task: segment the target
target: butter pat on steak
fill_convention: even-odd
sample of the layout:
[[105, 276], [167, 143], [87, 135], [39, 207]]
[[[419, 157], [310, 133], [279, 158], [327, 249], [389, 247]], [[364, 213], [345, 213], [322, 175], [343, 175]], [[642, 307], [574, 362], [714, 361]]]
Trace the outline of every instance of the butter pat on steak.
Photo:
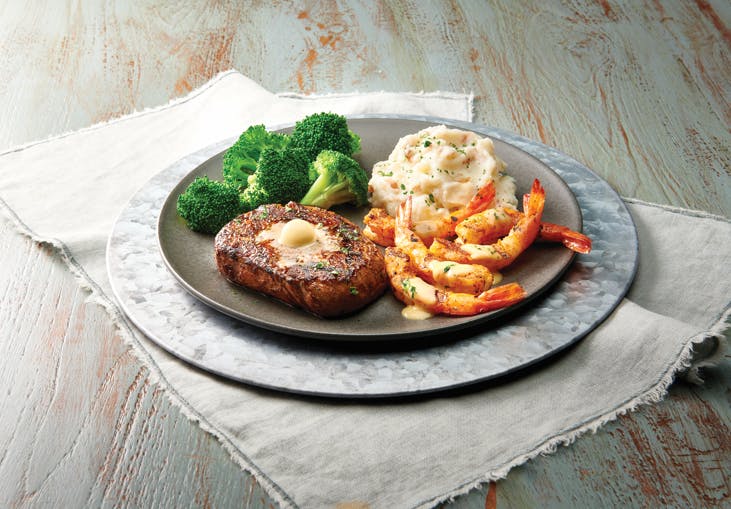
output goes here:
[[331, 211], [290, 202], [286, 205], [268, 204], [235, 218], [221, 229], [215, 239], [215, 256], [219, 271], [229, 281], [273, 297], [322, 317], [335, 317], [351, 313], [362, 308], [380, 296], [387, 287], [388, 283], [383, 256], [378, 247], [362, 235], [359, 228], [345, 218]]

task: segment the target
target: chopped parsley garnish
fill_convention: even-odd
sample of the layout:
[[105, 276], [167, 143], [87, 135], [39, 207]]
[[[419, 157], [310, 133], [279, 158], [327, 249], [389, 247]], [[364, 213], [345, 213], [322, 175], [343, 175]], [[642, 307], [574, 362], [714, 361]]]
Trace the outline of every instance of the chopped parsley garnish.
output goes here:
[[359, 239], [359, 233], [355, 230], [345, 226], [340, 226], [338, 229], [338, 233], [343, 237], [348, 240], [354, 241]]
[[404, 279], [402, 282], [402, 287], [404, 291], [408, 293], [412, 299], [415, 297], [416, 289], [416, 287], [411, 283], [409, 279]]
[[465, 151], [457, 146], [456, 144], [452, 143], [450, 143], [451, 146], [455, 151], [464, 155], [466, 155]]

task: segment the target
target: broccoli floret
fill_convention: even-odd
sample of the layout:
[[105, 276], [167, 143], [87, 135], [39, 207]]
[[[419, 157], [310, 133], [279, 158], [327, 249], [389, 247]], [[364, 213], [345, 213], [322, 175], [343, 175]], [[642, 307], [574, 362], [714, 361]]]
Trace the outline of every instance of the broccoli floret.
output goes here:
[[266, 203], [286, 203], [290, 201], [298, 201], [305, 193], [310, 186], [309, 167], [309, 160], [304, 151], [296, 148], [287, 148], [282, 150], [264, 149], [259, 159], [256, 172], [246, 180], [248, 185], [241, 195], [241, 199], [246, 209], [250, 210]]
[[268, 132], [263, 125], [253, 125], [243, 132], [238, 139], [224, 154], [222, 168], [224, 183], [237, 187], [241, 192], [247, 186], [247, 178], [255, 172], [262, 151], [267, 148], [282, 149], [286, 147], [289, 141], [289, 137], [283, 134]]
[[350, 156], [360, 151], [360, 137], [348, 128], [346, 117], [333, 113], [323, 112], [310, 115], [295, 123], [293, 130], [290, 136], [290, 143], [292, 147], [305, 149], [310, 160], [314, 160], [322, 150], [335, 150]]
[[178, 198], [177, 203], [177, 212], [184, 219], [191, 230], [203, 233], [215, 234], [228, 222], [241, 213], [243, 209], [237, 189], [224, 183], [203, 176], [196, 178]]
[[241, 193], [240, 198], [245, 211], [249, 211], [254, 209], [263, 204], [270, 203], [271, 201], [266, 193], [265, 194], [261, 188], [251, 186], [253, 187], [248, 188]]
[[359, 206], [364, 206], [367, 202], [368, 176], [364, 170], [357, 161], [340, 152], [332, 150], [323, 150], [311, 164], [312, 168], [317, 172], [318, 176], [300, 202], [304, 205], [311, 205], [327, 209], [335, 205], [347, 203], [353, 203]]

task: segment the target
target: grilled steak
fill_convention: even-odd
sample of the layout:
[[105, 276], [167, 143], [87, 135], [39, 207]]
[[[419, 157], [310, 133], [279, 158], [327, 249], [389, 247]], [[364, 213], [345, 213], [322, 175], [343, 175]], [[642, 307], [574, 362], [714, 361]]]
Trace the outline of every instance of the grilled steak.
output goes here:
[[229, 281], [268, 295], [322, 317], [334, 317], [350, 313], [367, 305], [381, 295], [388, 285], [383, 255], [376, 245], [361, 235], [359, 228], [343, 217], [330, 211], [291, 202], [286, 205], [272, 204], [264, 205], [233, 220], [223, 227], [215, 238], [215, 256], [219, 271]]

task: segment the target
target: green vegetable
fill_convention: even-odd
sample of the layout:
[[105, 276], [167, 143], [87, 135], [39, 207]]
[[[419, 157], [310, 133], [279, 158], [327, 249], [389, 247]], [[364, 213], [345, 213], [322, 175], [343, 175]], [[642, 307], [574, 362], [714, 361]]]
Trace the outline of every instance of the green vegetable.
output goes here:
[[249, 176], [255, 173], [263, 149], [282, 149], [286, 147], [289, 141], [288, 136], [282, 134], [268, 132], [263, 125], [254, 125], [245, 130], [238, 139], [224, 154], [222, 170], [224, 182], [237, 188], [241, 191], [247, 187], [247, 181]]
[[178, 213], [193, 231], [215, 234], [229, 221], [244, 211], [252, 210], [263, 204], [296, 201], [325, 208], [348, 201], [364, 206], [367, 202], [367, 176], [357, 162], [349, 157], [360, 150], [360, 137], [349, 129], [345, 117], [332, 113], [323, 112], [307, 116], [295, 124], [291, 135], [269, 132], [264, 125], [249, 126], [224, 154], [222, 164], [222, 181], [202, 177], [196, 178], [177, 200]]
[[221, 182], [212, 180], [205, 176], [196, 178], [178, 198], [177, 203], [177, 212], [184, 219], [191, 230], [203, 233], [215, 234], [229, 221], [244, 211], [237, 189]]
[[247, 210], [251, 210], [265, 203], [286, 203], [290, 201], [298, 201], [308, 189], [310, 184], [309, 167], [310, 161], [303, 150], [295, 148], [286, 148], [282, 150], [277, 150], [268, 148], [263, 150], [259, 158], [256, 170], [247, 180], [247, 186], [241, 195], [242, 202]]
[[334, 150], [352, 156], [360, 151], [360, 137], [349, 129], [346, 118], [335, 113], [323, 112], [309, 115], [296, 123], [290, 136], [290, 146], [305, 150], [310, 160], [314, 160], [322, 150]]
[[335, 205], [347, 203], [353, 203], [359, 206], [365, 205], [367, 201], [368, 176], [361, 166], [355, 160], [340, 152], [332, 150], [324, 150], [319, 153], [317, 157], [311, 165], [317, 175], [317, 177], [307, 192], [299, 201], [304, 205], [311, 205], [327, 209]]

